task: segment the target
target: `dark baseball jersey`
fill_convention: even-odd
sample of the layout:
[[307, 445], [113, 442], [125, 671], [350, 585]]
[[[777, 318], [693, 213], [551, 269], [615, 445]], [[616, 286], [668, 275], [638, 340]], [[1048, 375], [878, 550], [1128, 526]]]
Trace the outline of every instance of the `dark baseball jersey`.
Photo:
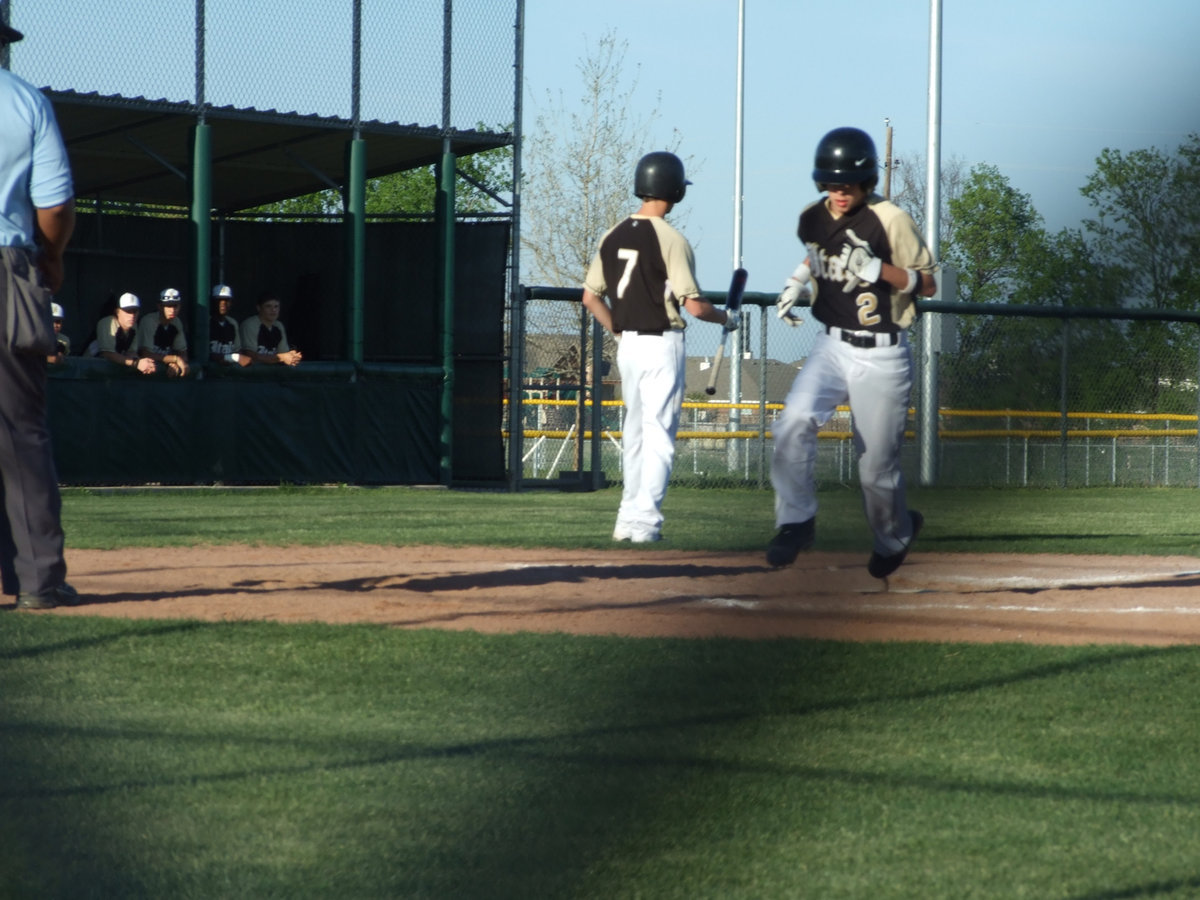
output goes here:
[[863, 204], [846, 215], [835, 217], [823, 198], [806, 207], [800, 215], [797, 233], [806, 248], [817, 289], [812, 308], [814, 317], [826, 325], [857, 331], [893, 332], [910, 327], [915, 318], [914, 295], [898, 292], [882, 280], [874, 284], [860, 283], [850, 291], [845, 290], [849, 280], [844, 267], [851, 250], [865, 242], [874, 256], [893, 265], [932, 274], [935, 270], [934, 260], [911, 217], [896, 205], [872, 193]]
[[210, 353], [225, 357], [238, 349], [238, 323], [232, 317], [213, 314], [210, 321]]
[[694, 274], [695, 263], [692, 248], [685, 238], [662, 218], [634, 215], [610, 229], [601, 239], [598, 251], [588, 269], [584, 286], [598, 296], [608, 296], [612, 309], [613, 331], [618, 334], [628, 330], [647, 333], [684, 329], [685, 324], [680, 313], [680, 303], [688, 298], [702, 295]]
[[162, 319], [159, 313], [150, 313], [143, 317], [138, 326], [138, 342], [139, 350], [144, 349], [159, 355], [187, 352], [187, 341], [183, 331], [181, 320], [177, 317], [170, 319]]
[[114, 315], [103, 318], [97, 325], [97, 335], [95, 343], [95, 353], [106, 351], [129, 357], [136, 356], [136, 343], [137, 331], [136, 326], [126, 330], [121, 330], [117, 317]]
[[255, 315], [246, 319], [240, 326], [240, 340], [242, 348], [262, 354], [276, 354], [290, 351], [287, 339], [286, 330], [281, 322], [277, 320], [270, 326], [264, 325], [259, 316]]

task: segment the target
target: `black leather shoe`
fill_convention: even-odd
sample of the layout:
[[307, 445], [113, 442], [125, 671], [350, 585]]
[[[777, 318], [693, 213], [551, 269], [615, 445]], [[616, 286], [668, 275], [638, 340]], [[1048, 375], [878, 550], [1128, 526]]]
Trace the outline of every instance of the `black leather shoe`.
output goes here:
[[769, 565], [779, 567], [790, 565], [802, 551], [809, 549], [815, 541], [815, 517], [800, 523], [788, 523], [783, 525], [767, 547], [766, 558]]
[[885, 578], [894, 572], [903, 563], [917, 536], [923, 525], [923, 514], [911, 509], [909, 513], [912, 524], [912, 535], [906, 547], [898, 553], [886, 556], [873, 552], [868, 563], [868, 573], [877, 578]]
[[16, 609], [50, 609], [59, 606], [70, 606], [78, 604], [80, 599], [77, 591], [70, 585], [65, 582], [56, 588], [38, 593], [19, 593], [16, 602]]

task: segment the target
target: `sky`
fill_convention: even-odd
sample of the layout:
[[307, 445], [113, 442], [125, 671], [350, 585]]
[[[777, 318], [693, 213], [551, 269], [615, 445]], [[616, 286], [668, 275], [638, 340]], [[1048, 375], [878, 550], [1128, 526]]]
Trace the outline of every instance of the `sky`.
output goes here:
[[[942, 0], [941, 159], [996, 166], [1014, 188], [1029, 195], [1050, 231], [1079, 226], [1091, 209], [1079, 193], [1104, 148], [1174, 150], [1200, 127], [1200, 0]], [[749, 271], [749, 291], [777, 292], [802, 255], [794, 230], [799, 210], [817, 196], [810, 177], [815, 144], [831, 128], [851, 124], [870, 132], [883, 153], [887, 119], [893, 128], [893, 154], [903, 167], [925, 153], [929, 138], [930, 0], [745, 0], [743, 200], [741, 262]], [[583, 92], [578, 65], [606, 34], [625, 42], [635, 119], [659, 106], [659, 128], [645, 137], [645, 150], [661, 149], [677, 131], [693, 184], [673, 219], [694, 244], [701, 288], [723, 291], [734, 264], [738, 0], [525, 0], [524, 123], [530, 129], [554, 92], [571, 101]], [[347, 0], [313, 2], [209, 0], [207, 53], [210, 103], [347, 116], [349, 23]], [[191, 96], [194, 1], [106, 6], [106, 28], [128, 34], [127, 44], [155, 49], [129, 57], [104, 52], [60, 53], [61, 47], [91, 48], [91, 18], [78, 15], [78, 0], [13, 0], [13, 22], [29, 32], [15, 52], [14, 70], [43, 85], [184, 100]], [[388, 0], [364, 3], [364, 117], [436, 125], [437, 110], [421, 104], [440, 93], [440, 0], [412, 0], [399, 17]], [[475, 42], [457, 48], [489, 80], [492, 113], [460, 112], [470, 120], [508, 115], [511, 25], [495, 20], [493, 0], [455, 0], [455, 15], [466, 23], [489, 22]], [[287, 11], [287, 32], [274, 26]]]
[[[1050, 231], [1078, 227], [1091, 209], [1079, 193], [1104, 148], [1129, 151], [1154, 147], [1170, 153], [1200, 128], [1200, 3], [1195, 0], [1003, 0], [942, 0], [941, 159], [995, 165], [1015, 189], [1028, 194]], [[794, 0], [745, 0], [742, 263], [749, 272], [748, 291], [776, 292], [803, 255], [794, 233], [799, 210], [817, 196], [810, 174], [818, 138], [834, 127], [851, 124], [871, 133], [882, 155], [888, 118], [893, 130], [893, 155], [902, 164], [929, 146], [930, 0], [857, 0], [853, 3]], [[583, 88], [576, 64], [607, 33], [627, 42], [626, 61], [639, 81], [630, 102], [647, 112], [659, 102], [661, 130], [647, 137], [646, 150], [660, 149], [674, 128], [683, 136], [679, 154], [693, 161], [682, 229], [696, 249], [698, 278], [704, 290], [724, 290], [734, 265], [735, 175], [738, 27], [738, 0], [606, 0], [602, 3], [525, 0], [525, 126], [547, 105], [548, 90], [572, 99]]]

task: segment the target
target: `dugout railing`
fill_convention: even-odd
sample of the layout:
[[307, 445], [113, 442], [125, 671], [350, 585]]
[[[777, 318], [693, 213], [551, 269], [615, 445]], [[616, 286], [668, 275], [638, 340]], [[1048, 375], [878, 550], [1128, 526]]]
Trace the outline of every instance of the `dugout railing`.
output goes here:
[[[929, 301], [919, 303], [923, 315], [911, 334], [916, 371], [909, 431], [902, 462], [910, 482], [953, 486], [1197, 486], [1200, 482], [1200, 365], [1199, 314], [1164, 310], [1038, 307]], [[582, 310], [577, 289], [524, 287], [523, 335], [514, 337], [513, 363], [522, 361], [520, 390], [509, 384], [505, 438], [518, 487], [557, 486], [566, 489], [591, 489], [622, 480], [620, 442], [623, 413], [612, 339]], [[776, 320], [773, 294], [747, 293], [741, 351], [734, 356], [740, 377], [722, 371], [716, 403], [703, 394], [718, 330], [699, 322], [688, 332], [688, 393], [676, 447], [673, 483], [768, 488], [773, 421], [816, 332], [811, 321], [794, 330]], [[826, 484], [854, 484], [857, 479], [849, 410], [843, 408], [822, 431], [817, 477]], [[931, 435], [922, 408], [929, 384], [937, 386], [935, 428]], [[1119, 358], [1096, 362], [1101, 349]], [[709, 292], [705, 297], [719, 304], [724, 296]]]

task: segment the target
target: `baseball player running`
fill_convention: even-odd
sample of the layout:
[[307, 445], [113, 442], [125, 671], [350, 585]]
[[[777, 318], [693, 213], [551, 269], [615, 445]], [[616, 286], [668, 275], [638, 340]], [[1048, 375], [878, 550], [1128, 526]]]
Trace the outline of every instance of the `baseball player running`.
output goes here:
[[875, 539], [867, 570], [876, 578], [886, 578], [902, 564], [923, 522], [920, 512], [908, 510], [900, 458], [912, 382], [912, 360], [906, 330], [916, 318], [915, 298], [936, 293], [935, 263], [910, 215], [875, 193], [879, 164], [871, 136], [856, 128], [844, 127], [828, 132], [817, 145], [812, 178], [824, 196], [801, 211], [797, 233], [808, 255], [788, 280], [776, 303], [778, 316], [794, 326], [792, 307], [807, 293], [812, 299], [812, 313], [822, 327], [812, 352], [795, 379], [775, 428], [771, 471], [778, 531], [767, 549], [768, 564], [786, 567], [814, 542], [817, 506], [813, 473], [819, 428], [828, 422], [839, 404], [849, 403], [866, 517]]
[[741, 315], [722, 311], [703, 299], [695, 278], [693, 250], [687, 240], [663, 219], [683, 198], [688, 184], [681, 159], [664, 151], [646, 154], [635, 167], [634, 192], [642, 201], [641, 209], [605, 233], [586, 275], [581, 303], [619, 340], [617, 358], [626, 413], [622, 441], [624, 488], [612, 539], [643, 543], [661, 540], [663, 519], [661, 508], [672, 468], [675, 438], [682, 409], [685, 373], [684, 323], [681, 308], [699, 319], [723, 325], [727, 332], [736, 329]]

